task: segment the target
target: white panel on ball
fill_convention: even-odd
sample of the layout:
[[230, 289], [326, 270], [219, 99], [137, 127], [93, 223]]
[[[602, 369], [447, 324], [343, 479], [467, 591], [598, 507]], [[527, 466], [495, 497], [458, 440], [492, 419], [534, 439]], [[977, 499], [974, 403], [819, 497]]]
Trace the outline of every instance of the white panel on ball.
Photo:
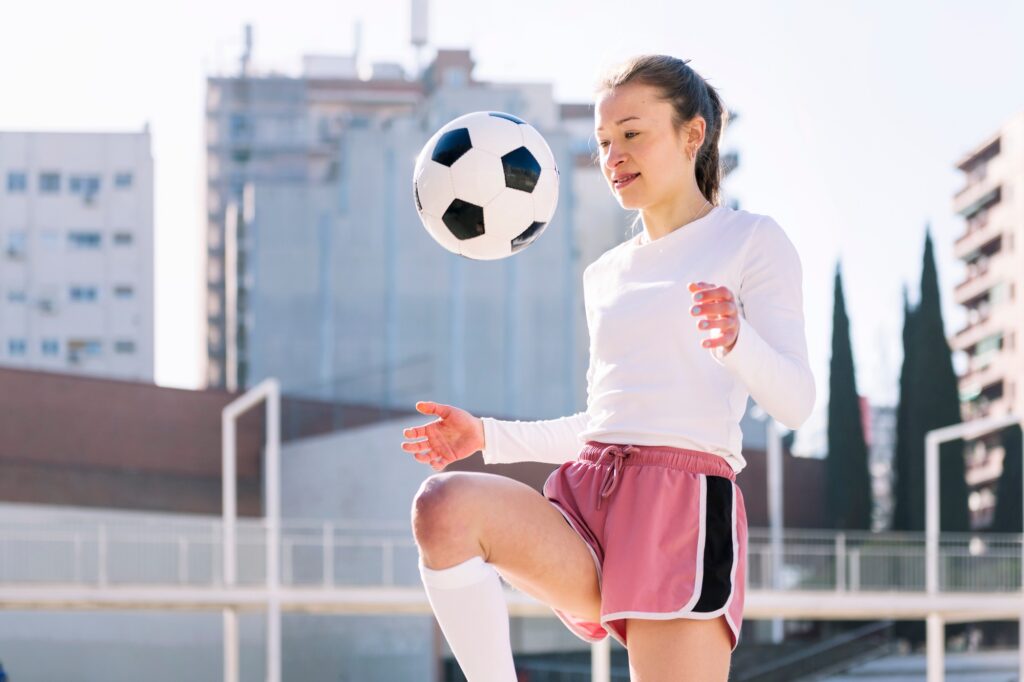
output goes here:
[[491, 202], [484, 206], [484, 222], [487, 234], [508, 244], [510, 250], [512, 240], [533, 224], [535, 212], [534, 204], [531, 194], [515, 190], [509, 190], [504, 192]]
[[415, 189], [424, 213], [436, 217], [442, 216], [455, 197], [450, 168], [429, 160], [424, 162], [420, 171], [415, 180]]
[[536, 221], [546, 223], [551, 221], [557, 204], [559, 187], [559, 175], [554, 169], [543, 169], [537, 184], [531, 194], [534, 204]]
[[453, 185], [458, 188], [458, 198], [470, 202], [482, 207], [499, 195], [505, 189], [505, 180], [500, 157], [474, 146], [455, 162], [450, 169]]
[[473, 147], [489, 152], [499, 157], [525, 144], [521, 130], [524, 127], [499, 116], [482, 115], [478, 112], [459, 117], [448, 124], [443, 128], [448, 130], [457, 128], [464, 124], [470, 126], [470, 136]]
[[543, 169], [555, 169], [556, 165], [553, 154], [547, 143], [537, 130], [531, 126], [521, 126], [524, 144], [537, 160]]
[[461, 241], [459, 245], [461, 255], [476, 260], [497, 260], [512, 255], [511, 246], [511, 240], [507, 243], [503, 245], [488, 240], [483, 236], [477, 238]]

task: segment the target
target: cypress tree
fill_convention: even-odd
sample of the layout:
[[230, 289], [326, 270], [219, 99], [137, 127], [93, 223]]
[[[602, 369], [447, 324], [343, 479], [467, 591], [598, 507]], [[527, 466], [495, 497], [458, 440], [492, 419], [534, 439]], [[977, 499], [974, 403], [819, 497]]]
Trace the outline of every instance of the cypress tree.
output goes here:
[[[915, 431], [922, 448], [925, 435], [928, 431], [961, 422], [958, 382], [943, 324], [937, 273], [929, 227], [926, 232], [917, 333], [917, 349], [920, 354], [916, 378], [914, 414], [919, 423]], [[944, 443], [940, 448], [940, 529], [944, 532], [964, 532], [969, 530], [968, 493], [965, 475], [964, 448], [962, 439]]]
[[[892, 492], [894, 499], [893, 515], [890, 526], [893, 531], [922, 530], [924, 509], [923, 482], [924, 478], [923, 451], [916, 457], [910, 435], [913, 397], [912, 393], [914, 370], [914, 336], [915, 312], [909, 304], [907, 290], [905, 285], [903, 291], [903, 307], [904, 321], [902, 334], [903, 356], [899, 384], [899, 401], [897, 411], [896, 438], [893, 467], [894, 477]], [[912, 515], [912, 510], [919, 511], [920, 520], [915, 523], [918, 516]]]
[[[958, 384], [943, 323], [937, 273], [931, 236], [927, 228], [921, 275], [921, 297], [917, 309], [910, 310], [905, 300], [904, 359], [900, 382], [901, 392], [897, 426], [896, 471], [896, 503], [892, 526], [894, 530], [923, 531], [925, 524], [925, 436], [928, 431], [961, 422]], [[940, 529], [944, 532], [961, 532], [969, 530], [966, 483], [962, 439], [945, 443], [940, 448]]]
[[867, 448], [864, 435], [860, 402], [856, 388], [855, 371], [849, 332], [849, 320], [846, 312], [840, 267], [837, 263], [835, 275], [832, 350], [830, 365], [830, 395], [828, 409], [828, 453], [825, 464], [826, 469], [827, 493], [826, 498], [828, 522], [831, 528], [842, 529], [870, 530], [872, 500]]

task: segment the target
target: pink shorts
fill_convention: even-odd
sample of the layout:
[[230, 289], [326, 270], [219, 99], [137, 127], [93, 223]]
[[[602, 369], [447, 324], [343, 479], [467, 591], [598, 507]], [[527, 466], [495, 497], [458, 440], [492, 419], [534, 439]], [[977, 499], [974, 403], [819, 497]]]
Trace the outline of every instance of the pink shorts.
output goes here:
[[747, 539], [747, 524], [743, 498], [730, 465], [722, 457], [710, 453], [664, 446], [619, 445], [588, 441], [575, 460], [562, 464], [545, 482], [544, 495], [589, 547], [596, 567], [601, 590], [600, 622], [589, 622], [554, 608], [556, 614], [579, 638], [592, 643], [610, 634], [626, 647], [626, 618], [666, 620], [675, 618], [708, 619], [724, 616], [731, 632], [733, 651], [738, 643], [744, 605]]

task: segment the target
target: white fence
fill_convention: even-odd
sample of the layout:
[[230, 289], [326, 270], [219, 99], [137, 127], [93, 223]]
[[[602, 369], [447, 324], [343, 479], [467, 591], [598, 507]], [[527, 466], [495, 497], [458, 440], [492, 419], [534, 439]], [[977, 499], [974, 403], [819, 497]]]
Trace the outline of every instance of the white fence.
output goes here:
[[[0, 521], [0, 585], [151, 586], [222, 587], [222, 527], [219, 520], [174, 521], [32, 521]], [[860, 592], [925, 592], [925, 534], [786, 530], [783, 540], [780, 581], [774, 582], [768, 529], [752, 528], [748, 544], [748, 587], [753, 590]], [[292, 522], [282, 524], [280, 570], [282, 586], [308, 588], [418, 586], [417, 553], [407, 522], [369, 524], [364, 522]], [[940, 543], [940, 591], [947, 592], [1019, 593], [1021, 589], [1021, 535], [943, 534]], [[240, 520], [237, 531], [238, 587], [260, 587], [266, 576], [265, 529], [261, 521]]]

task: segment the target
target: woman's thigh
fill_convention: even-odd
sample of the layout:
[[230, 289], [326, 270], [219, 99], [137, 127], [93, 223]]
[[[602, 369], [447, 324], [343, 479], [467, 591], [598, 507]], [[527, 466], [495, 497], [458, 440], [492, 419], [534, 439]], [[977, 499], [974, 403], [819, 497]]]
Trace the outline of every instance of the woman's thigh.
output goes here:
[[629, 619], [627, 623], [627, 637], [631, 682], [727, 682], [731, 657], [731, 637], [724, 616], [708, 620], [685, 619], [655, 620]]
[[597, 571], [589, 548], [545, 497], [529, 486], [504, 476], [472, 472], [451, 472], [431, 476], [422, 485], [413, 504], [413, 527], [425, 565], [434, 568], [446, 568], [476, 555], [483, 555], [511, 585], [548, 605], [579, 617], [597, 621], [600, 614], [600, 592]]

